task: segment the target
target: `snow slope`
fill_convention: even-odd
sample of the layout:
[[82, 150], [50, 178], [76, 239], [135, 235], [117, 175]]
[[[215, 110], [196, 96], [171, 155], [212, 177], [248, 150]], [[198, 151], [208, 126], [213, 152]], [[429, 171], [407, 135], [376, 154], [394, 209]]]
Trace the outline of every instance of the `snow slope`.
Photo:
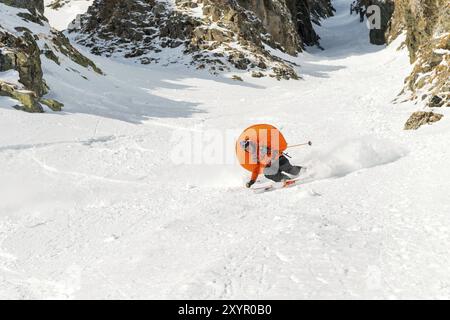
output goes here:
[[69, 0], [65, 2], [62, 2], [64, 5], [56, 10], [48, 6], [54, 2], [54, 0], [44, 0], [45, 8], [45, 15], [49, 20], [53, 27], [59, 30], [65, 30], [72, 21], [76, 18], [78, 14], [82, 14], [86, 12], [88, 8], [93, 2], [93, 0]]
[[[392, 103], [410, 69], [407, 52], [398, 49], [400, 40], [387, 48], [368, 45], [367, 31], [356, 16], [348, 16], [349, 0], [336, 0], [337, 15], [325, 22], [319, 31], [325, 51], [312, 50], [297, 58], [304, 80], [279, 82], [272, 79], [255, 79], [243, 74], [244, 82], [187, 70], [180, 67], [140, 66], [122, 61], [90, 56], [107, 75], [62, 73], [54, 63], [44, 62], [46, 79], [57, 99], [66, 105], [63, 113], [29, 114], [11, 109], [4, 100], [0, 100], [0, 188], [0, 298], [288, 298], [450, 298], [450, 197], [450, 169], [445, 165], [449, 159], [450, 122], [444, 120], [414, 132], [402, 131], [406, 118], [419, 106]], [[248, 176], [234, 161], [234, 139], [247, 125], [266, 121], [280, 128], [291, 144], [312, 140], [315, 144], [309, 149], [292, 149], [293, 162], [309, 167], [305, 184], [289, 189], [257, 195], [242, 186]], [[222, 147], [219, 151], [210, 149], [213, 140]]]

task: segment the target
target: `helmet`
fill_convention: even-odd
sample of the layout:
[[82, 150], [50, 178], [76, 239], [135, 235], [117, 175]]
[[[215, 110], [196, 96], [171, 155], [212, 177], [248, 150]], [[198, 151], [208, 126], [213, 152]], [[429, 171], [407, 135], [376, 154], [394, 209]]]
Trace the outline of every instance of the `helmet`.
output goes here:
[[248, 137], [246, 137], [245, 140], [241, 141], [240, 140], [240, 145], [242, 148], [243, 149], [246, 151], [248, 151], [250, 145], [250, 141]]

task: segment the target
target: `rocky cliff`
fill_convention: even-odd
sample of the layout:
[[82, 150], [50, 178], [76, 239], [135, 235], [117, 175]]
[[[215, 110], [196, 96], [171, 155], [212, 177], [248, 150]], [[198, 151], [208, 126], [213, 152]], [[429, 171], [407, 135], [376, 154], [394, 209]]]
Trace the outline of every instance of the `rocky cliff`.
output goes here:
[[52, 0], [50, 1], [52, 2], [48, 3], [48, 7], [49, 7], [56, 10], [63, 7], [71, 2], [71, 0]]
[[395, 2], [395, 9], [388, 34], [389, 42], [403, 32], [406, 31], [406, 44], [409, 50], [411, 62], [415, 64], [412, 74], [406, 80], [406, 92], [411, 92], [411, 98], [425, 101], [429, 107], [433, 107], [450, 106], [450, 3], [446, 0], [401, 0]]
[[[401, 34], [406, 34], [405, 42], [410, 54], [410, 59], [414, 66], [412, 73], [405, 81], [405, 88], [401, 96], [420, 102], [431, 108], [437, 108], [450, 105], [450, 3], [446, 0], [366, 0], [365, 5], [377, 5], [381, 10], [381, 29], [370, 30], [370, 41], [375, 44], [382, 44], [391, 42]], [[418, 123], [422, 124], [439, 120], [441, 116], [430, 116], [430, 112], [417, 112], [408, 120], [405, 129], [416, 129]], [[435, 119], [428, 121], [423, 119]]]
[[37, 12], [43, 15], [44, 11], [44, 4], [43, 0], [1, 0], [0, 2], [1, 2], [7, 5], [12, 6], [19, 8], [22, 8], [30, 10], [34, 15]]
[[[295, 56], [306, 45], [318, 44], [318, 38], [312, 26], [311, 14], [316, 21], [333, 13], [330, 1], [282, 0], [168, 0], [163, 1], [121, 0], [96, 0], [86, 13], [68, 29], [75, 34], [76, 41], [91, 48], [92, 53], [110, 56], [122, 56], [135, 59], [143, 64], [156, 63], [182, 63], [202, 69], [207, 68], [213, 73], [235, 69], [252, 71], [255, 76], [271, 76], [280, 79], [299, 78], [291, 64], [281, 59], [275, 54], [273, 49]], [[311, 12], [311, 3], [315, 5]]]
[[0, 95], [7, 96], [18, 100], [17, 108], [30, 112], [43, 112], [42, 103], [56, 111], [61, 109], [63, 105], [55, 100], [44, 98], [50, 89], [44, 79], [42, 63], [43, 58], [52, 63], [60, 64], [61, 59], [68, 58], [77, 64], [91, 69], [96, 72], [101, 72], [91, 61], [83, 56], [74, 48], [63, 34], [55, 30], [51, 29], [43, 15], [43, 1], [7, 0], [0, 0], [0, 11], [3, 18], [0, 22]]
[[320, 25], [321, 20], [333, 16], [335, 11], [332, 5], [331, 0], [317, 0], [297, 1], [293, 0], [298, 4], [296, 4], [297, 8], [295, 11], [297, 16], [297, 28], [300, 36], [304, 43], [311, 46], [314, 45], [319, 45], [320, 36], [316, 33], [313, 27], [313, 24]]

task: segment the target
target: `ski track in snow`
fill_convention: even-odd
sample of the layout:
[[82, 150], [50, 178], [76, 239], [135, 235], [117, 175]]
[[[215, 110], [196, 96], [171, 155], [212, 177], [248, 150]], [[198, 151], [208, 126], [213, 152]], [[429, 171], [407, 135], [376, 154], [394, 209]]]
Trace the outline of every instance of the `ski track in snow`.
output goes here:
[[[410, 103], [392, 104], [410, 68], [406, 51], [398, 49], [401, 39], [387, 48], [368, 44], [368, 30], [348, 13], [349, 0], [334, 1], [338, 13], [318, 28], [325, 51], [311, 48], [296, 59], [304, 80], [278, 82], [272, 79], [254, 79], [244, 74], [244, 83], [176, 67], [143, 67], [126, 62], [91, 56], [108, 76], [104, 77], [85, 71], [87, 79], [44, 60], [46, 79], [52, 89], [51, 94], [66, 105], [63, 113], [28, 114], [11, 109], [11, 101], [0, 96], [0, 195], [0, 298], [117, 298], [121, 299], [146, 298], [246, 299], [253, 298], [450, 298], [450, 215], [450, 171], [446, 166], [450, 157], [448, 146], [450, 124], [446, 120], [414, 132], [404, 132], [402, 127], [410, 113], [420, 108]], [[173, 148], [172, 135], [180, 130], [187, 135], [232, 129], [239, 132], [252, 123], [269, 122], [280, 128], [290, 143], [313, 140], [313, 147], [289, 151], [293, 162], [309, 166], [304, 185], [258, 195], [242, 187], [248, 175], [235, 164], [219, 165], [174, 165], [168, 155]]]

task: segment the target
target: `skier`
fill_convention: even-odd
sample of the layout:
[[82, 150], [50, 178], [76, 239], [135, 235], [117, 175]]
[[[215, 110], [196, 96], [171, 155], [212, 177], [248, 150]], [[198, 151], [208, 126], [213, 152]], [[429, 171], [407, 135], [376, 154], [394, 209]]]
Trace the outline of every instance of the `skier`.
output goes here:
[[363, 5], [362, 5], [359, 10], [360, 17], [360, 21], [361, 23], [364, 22], [364, 17], [366, 13], [367, 10], [365, 6]]
[[246, 139], [240, 142], [241, 148], [246, 152], [250, 153], [253, 162], [257, 164], [252, 172], [251, 179], [246, 185], [248, 189], [255, 183], [261, 170], [265, 176], [265, 177], [275, 182], [283, 182], [292, 178], [284, 173], [286, 173], [292, 176], [299, 176], [302, 167], [292, 165], [283, 153], [280, 154], [278, 150], [272, 150], [270, 146], [260, 145], [248, 139]]
[[352, 15], [354, 10], [355, 10], [356, 1], [355, 1], [351, 3], [350, 6], [350, 15]]

